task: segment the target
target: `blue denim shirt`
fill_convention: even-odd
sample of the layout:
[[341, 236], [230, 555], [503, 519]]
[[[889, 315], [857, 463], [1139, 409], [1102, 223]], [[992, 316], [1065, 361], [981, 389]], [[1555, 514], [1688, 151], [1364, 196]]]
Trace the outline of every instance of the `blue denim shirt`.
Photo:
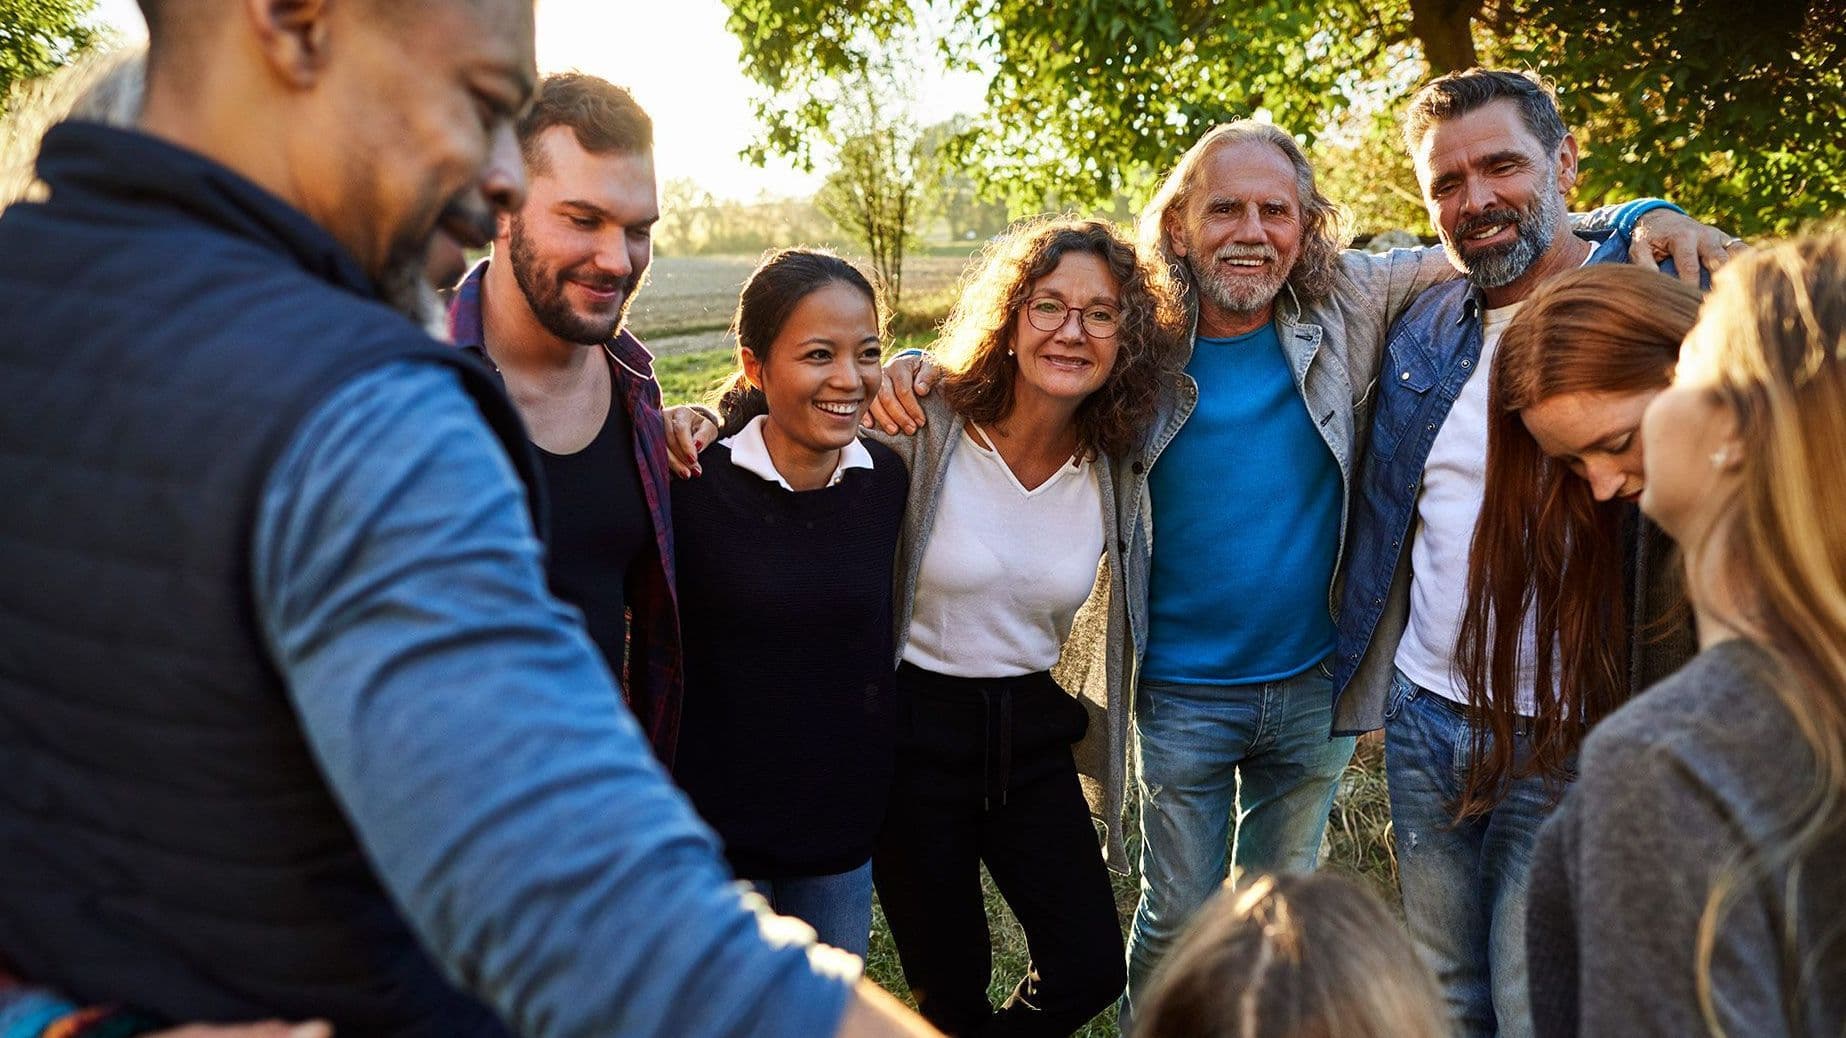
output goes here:
[[[1357, 480], [1346, 556], [1333, 671], [1335, 693], [1334, 734], [1352, 734], [1381, 728], [1397, 644], [1407, 625], [1410, 570], [1408, 553], [1427, 454], [1462, 388], [1474, 373], [1483, 346], [1482, 293], [1466, 281], [1454, 281], [1428, 291], [1411, 304], [1389, 331], [1366, 453]], [[1597, 243], [1588, 263], [1628, 262], [1628, 241], [1622, 234], [1579, 230], [1577, 235]]]
[[266, 485], [253, 538], [252, 596], [265, 636], [329, 785], [403, 915], [455, 984], [491, 1005], [521, 1035], [829, 1035], [838, 1026], [858, 960], [814, 945], [805, 926], [754, 912], [725, 868], [716, 839], [660, 767], [576, 615], [546, 592], [540, 551], [511, 465], [452, 373], [430, 366], [395, 363], [358, 378], [328, 398], [300, 428]]

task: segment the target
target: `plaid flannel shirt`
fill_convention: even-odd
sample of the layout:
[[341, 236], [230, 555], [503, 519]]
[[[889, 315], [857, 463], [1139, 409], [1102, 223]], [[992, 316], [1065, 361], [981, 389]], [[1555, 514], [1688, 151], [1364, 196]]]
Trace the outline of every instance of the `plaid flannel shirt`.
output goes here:
[[[607, 661], [619, 678], [626, 701], [647, 734], [658, 758], [671, 769], [679, 730], [683, 685], [683, 667], [674, 566], [673, 529], [670, 512], [670, 480], [660, 387], [653, 374], [653, 355], [625, 328], [603, 347], [616, 362], [612, 368], [617, 399], [626, 409], [634, 434], [633, 449], [657, 550], [637, 560], [630, 571], [627, 592], [629, 611], [626, 659]], [[482, 260], [467, 274], [455, 291], [448, 313], [449, 336], [455, 346], [475, 352], [492, 363], [484, 346], [482, 288], [489, 260]]]

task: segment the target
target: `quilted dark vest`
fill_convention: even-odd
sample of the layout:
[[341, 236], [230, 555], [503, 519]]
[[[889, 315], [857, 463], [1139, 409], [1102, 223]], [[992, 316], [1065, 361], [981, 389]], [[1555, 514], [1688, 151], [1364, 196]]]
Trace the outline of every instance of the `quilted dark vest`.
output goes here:
[[39, 169], [51, 191], [48, 203], [16, 206], [0, 217], [0, 378], [10, 402], [0, 410], [0, 893], [0, 952], [27, 977], [89, 1001], [115, 1001], [176, 1020], [328, 1017], [341, 1035], [505, 1035], [491, 1011], [451, 986], [394, 909], [316, 767], [252, 616], [251, 530], [266, 477], [304, 418], [335, 389], [387, 361], [443, 365], [457, 372], [522, 473], [530, 476], [529, 452], [516, 414], [484, 366], [429, 339], [380, 303], [348, 254], [302, 215], [218, 165], [136, 133], [67, 124], [48, 137]]

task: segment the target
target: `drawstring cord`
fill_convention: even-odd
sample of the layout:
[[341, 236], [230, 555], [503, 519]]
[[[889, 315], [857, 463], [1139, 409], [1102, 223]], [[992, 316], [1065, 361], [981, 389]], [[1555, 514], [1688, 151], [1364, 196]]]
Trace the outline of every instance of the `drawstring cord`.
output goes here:
[[996, 689], [983, 685], [981, 689], [983, 705], [984, 736], [983, 741], [984, 811], [1007, 803], [1012, 745], [1012, 689], [1005, 684]]

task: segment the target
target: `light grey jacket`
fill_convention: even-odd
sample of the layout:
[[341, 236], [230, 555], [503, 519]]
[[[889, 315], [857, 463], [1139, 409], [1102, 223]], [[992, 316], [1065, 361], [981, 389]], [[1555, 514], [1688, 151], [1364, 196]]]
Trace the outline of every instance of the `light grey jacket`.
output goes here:
[[[1104, 824], [1104, 860], [1116, 871], [1127, 872], [1128, 864], [1122, 830], [1131, 717], [1127, 671], [1138, 650], [1130, 640], [1126, 590], [1145, 586], [1146, 570], [1124, 572], [1122, 522], [1145, 489], [1145, 470], [1138, 462], [1123, 458], [1101, 458], [1095, 468], [1101, 493], [1105, 550], [1091, 594], [1077, 614], [1052, 676], [1084, 705], [1089, 716], [1088, 732], [1073, 750], [1080, 781], [1093, 817]], [[962, 442], [966, 422], [936, 394], [920, 398], [928, 421], [915, 436], [872, 434], [904, 458], [911, 475], [907, 511], [897, 551], [895, 584], [897, 653], [901, 659], [913, 613], [917, 580], [950, 457]]]
[[[1460, 276], [1439, 247], [1392, 250], [1378, 255], [1349, 249], [1341, 254], [1336, 283], [1326, 298], [1303, 302], [1287, 287], [1277, 301], [1275, 321], [1281, 346], [1287, 355], [1297, 392], [1340, 469], [1342, 485], [1340, 545], [1328, 594], [1329, 616], [1337, 609], [1339, 577], [1350, 516], [1354, 474], [1370, 424], [1370, 404], [1390, 326], [1411, 300], [1429, 287]], [[1176, 395], [1162, 404], [1145, 458], [1130, 466], [1140, 479], [1140, 491], [1123, 525], [1130, 533], [1124, 550], [1128, 571], [1149, 574], [1156, 526], [1144, 477], [1192, 414], [1199, 396], [1194, 379], [1182, 374]], [[1135, 622], [1131, 637], [1137, 649], [1146, 645], [1147, 584], [1145, 579], [1131, 585], [1134, 595], [1127, 610]], [[1194, 313], [1194, 332], [1184, 348], [1189, 359], [1198, 319]]]

